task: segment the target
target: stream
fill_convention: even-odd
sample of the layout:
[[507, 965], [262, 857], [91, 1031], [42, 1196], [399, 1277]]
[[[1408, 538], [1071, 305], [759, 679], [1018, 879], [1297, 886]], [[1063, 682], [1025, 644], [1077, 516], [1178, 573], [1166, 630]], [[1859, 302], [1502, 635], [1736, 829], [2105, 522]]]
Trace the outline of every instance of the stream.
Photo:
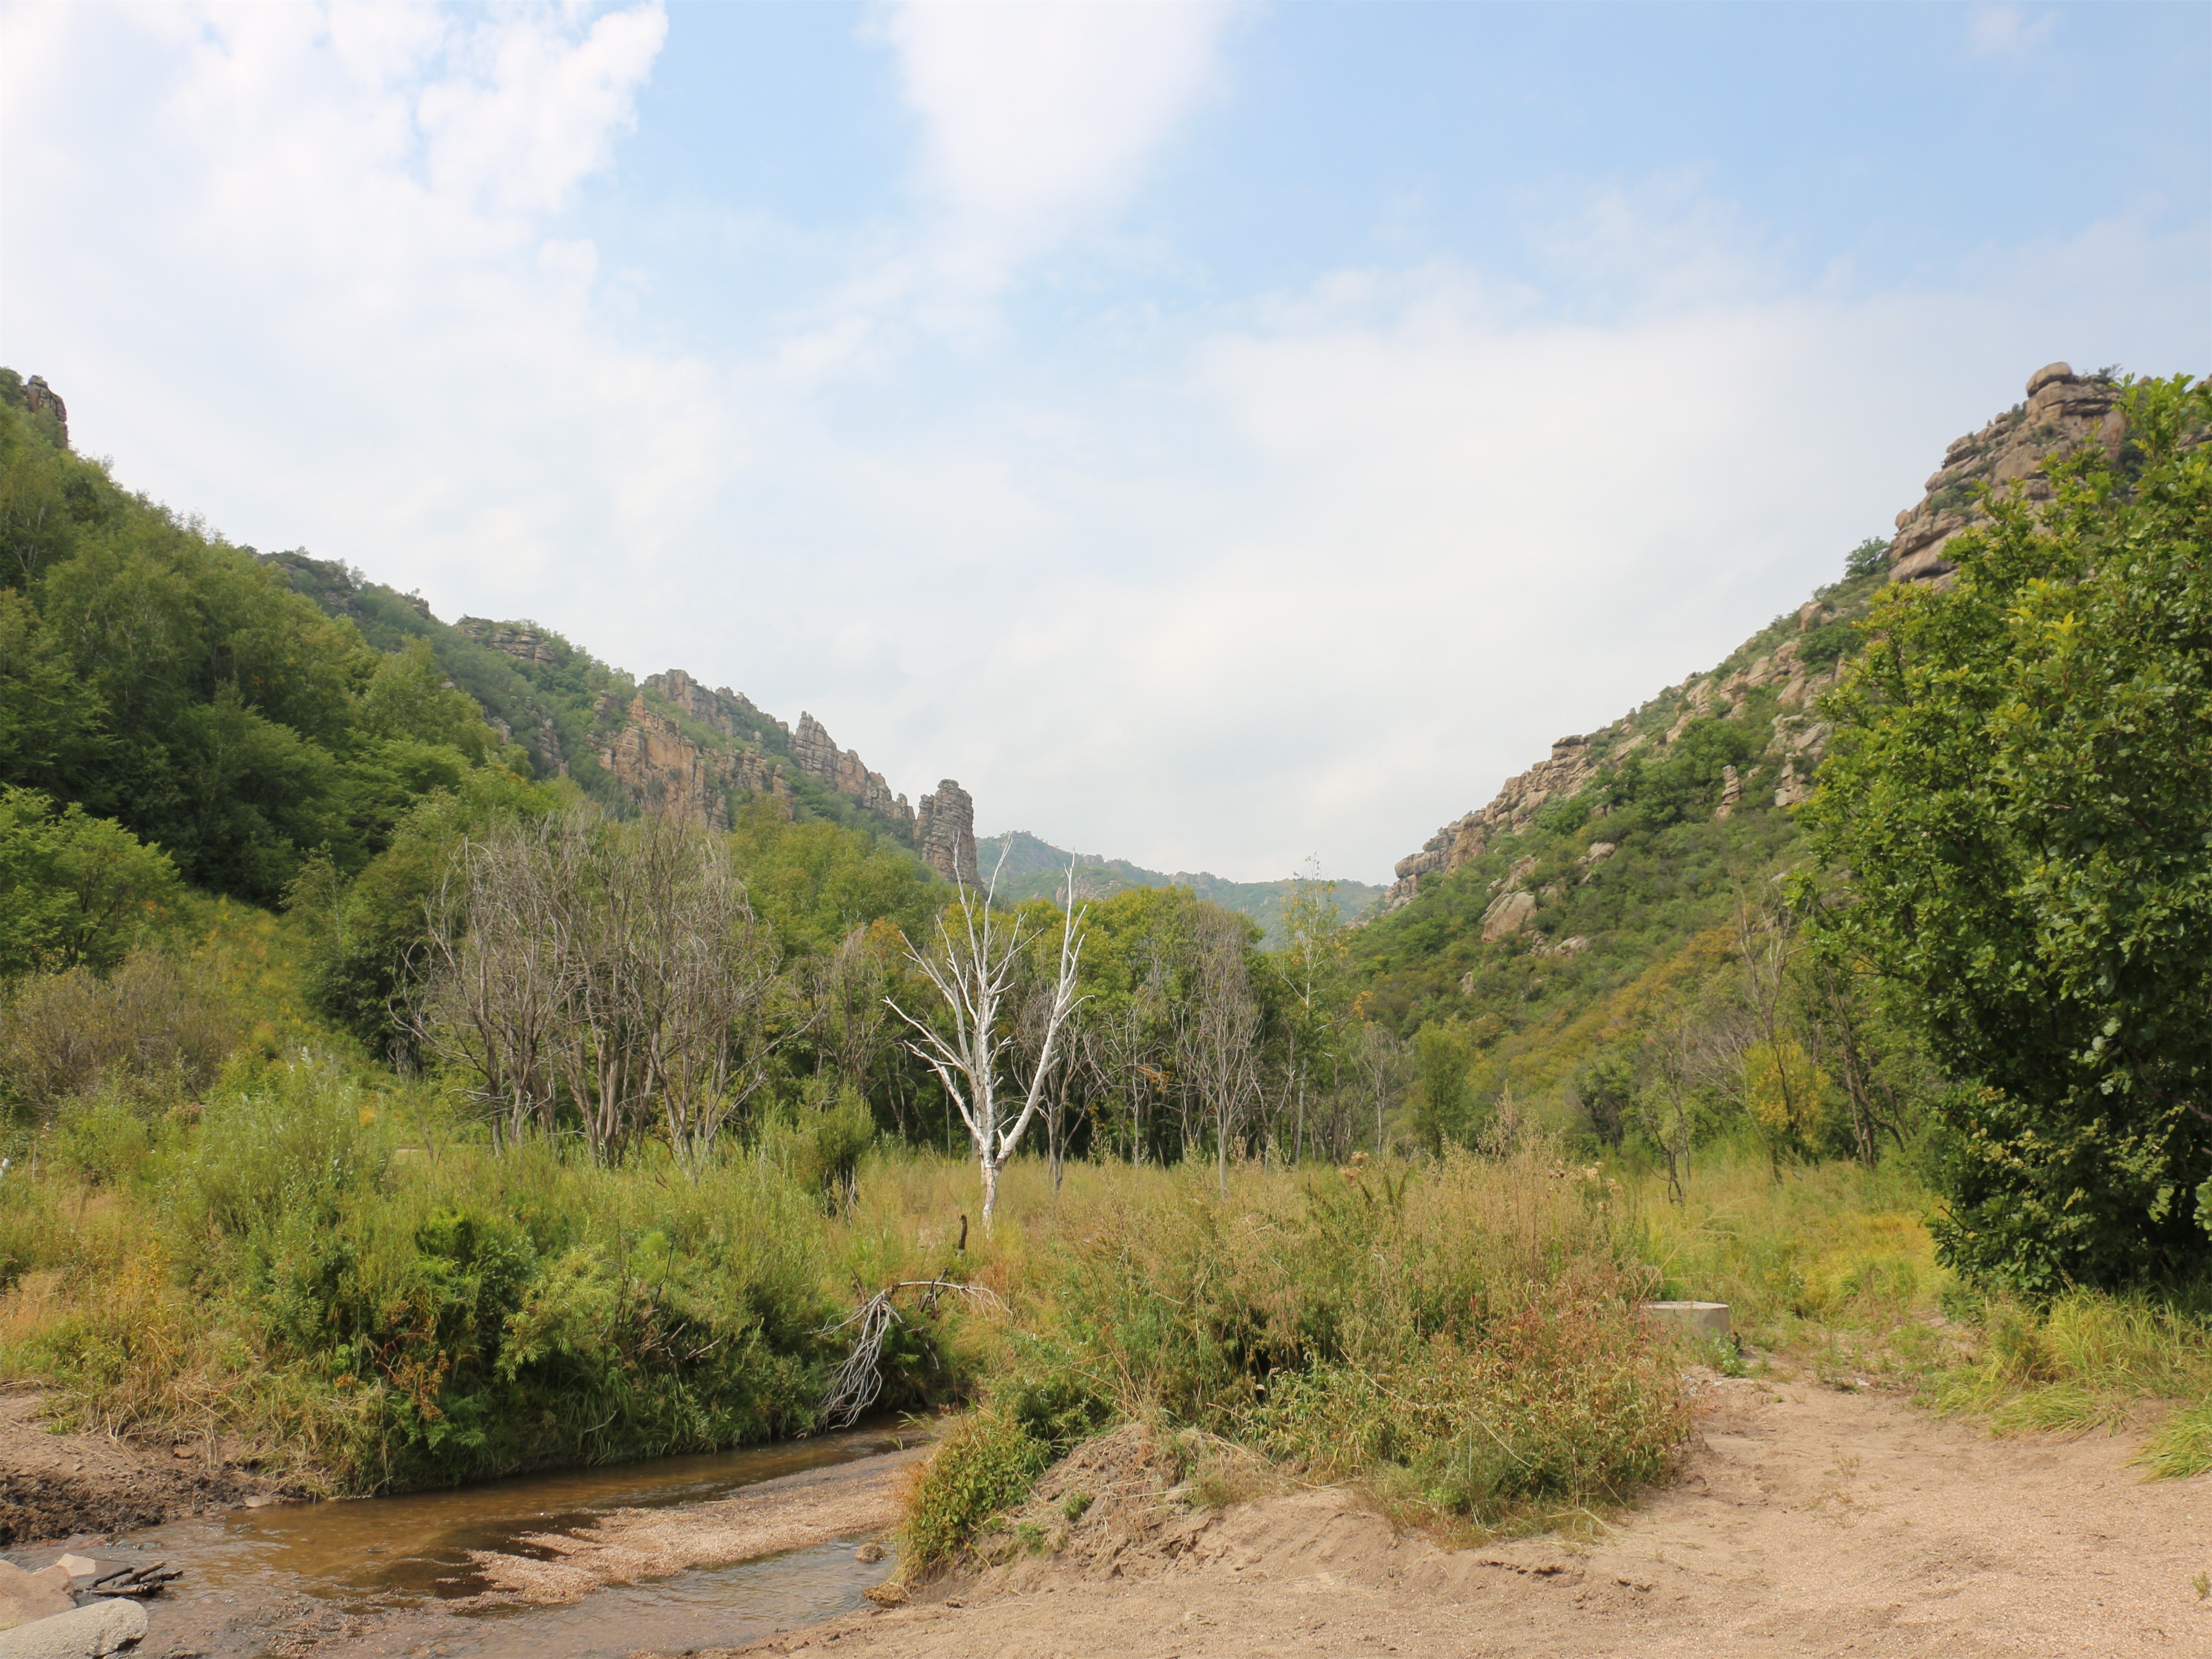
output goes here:
[[606, 1583], [571, 1601], [500, 1605], [479, 1552], [532, 1562], [568, 1559], [539, 1540], [608, 1526], [649, 1524], [665, 1548], [695, 1510], [703, 1522], [742, 1497], [747, 1516], [772, 1522], [779, 1510], [880, 1488], [913, 1437], [878, 1428], [730, 1452], [517, 1477], [476, 1486], [386, 1498], [278, 1505], [192, 1518], [128, 1535], [96, 1553], [126, 1559], [140, 1551], [185, 1569], [183, 1579], [147, 1606], [152, 1626], [140, 1654], [227, 1659], [319, 1653], [469, 1659], [581, 1659], [732, 1645], [854, 1609], [896, 1563], [855, 1559], [869, 1530], [752, 1559]]

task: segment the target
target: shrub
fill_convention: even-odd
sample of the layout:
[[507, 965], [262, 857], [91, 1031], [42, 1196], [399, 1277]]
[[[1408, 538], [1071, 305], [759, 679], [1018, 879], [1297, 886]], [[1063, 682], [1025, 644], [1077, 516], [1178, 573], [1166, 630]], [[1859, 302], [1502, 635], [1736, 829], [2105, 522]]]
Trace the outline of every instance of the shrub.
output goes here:
[[197, 1095], [211, 1084], [239, 1036], [234, 1018], [222, 999], [184, 963], [167, 954], [141, 951], [105, 981], [82, 965], [60, 973], [35, 975], [19, 981], [0, 1015], [0, 1077], [15, 1104], [46, 1109], [64, 1100], [107, 1088], [147, 1094]]
[[900, 1534], [902, 1575], [921, 1577], [955, 1560], [988, 1521], [1018, 1504], [1055, 1455], [1052, 1448], [1030, 1433], [1011, 1412], [988, 1408], [964, 1415], [945, 1433], [930, 1460], [920, 1468], [908, 1492]]

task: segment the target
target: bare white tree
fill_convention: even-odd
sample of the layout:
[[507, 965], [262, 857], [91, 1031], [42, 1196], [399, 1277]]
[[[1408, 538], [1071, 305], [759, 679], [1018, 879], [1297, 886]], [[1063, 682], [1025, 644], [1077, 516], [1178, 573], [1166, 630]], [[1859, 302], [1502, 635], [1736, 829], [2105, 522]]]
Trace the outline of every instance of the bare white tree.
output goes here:
[[937, 948], [927, 952], [905, 941], [908, 957], [944, 1002], [949, 1034], [915, 1017], [887, 996], [884, 1003], [915, 1033], [905, 1045], [936, 1073], [969, 1131], [981, 1177], [981, 1218], [987, 1231], [994, 1223], [1000, 1175], [1043, 1104], [1069, 1018], [1084, 998], [1076, 993], [1082, 910], [1073, 901], [1073, 865], [1053, 986], [1048, 1000], [1041, 1000], [1041, 1030], [1026, 1083], [1000, 1092], [1000, 1072], [1017, 1039], [1009, 998], [1025, 951], [1040, 935], [992, 906], [1004, 853], [980, 896], [960, 880], [954, 905], [961, 925], [957, 933], [944, 915], [939, 919]]

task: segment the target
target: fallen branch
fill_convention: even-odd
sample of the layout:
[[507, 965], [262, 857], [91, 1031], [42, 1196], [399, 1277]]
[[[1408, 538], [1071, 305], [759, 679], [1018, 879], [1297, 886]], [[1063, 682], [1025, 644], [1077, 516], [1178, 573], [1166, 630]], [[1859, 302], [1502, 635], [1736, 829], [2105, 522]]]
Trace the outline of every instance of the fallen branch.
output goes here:
[[883, 1346], [894, 1326], [906, 1322], [894, 1304], [894, 1297], [902, 1291], [925, 1291], [919, 1311], [925, 1316], [933, 1316], [942, 1297], [948, 1291], [977, 1304], [1003, 1308], [1003, 1302], [988, 1289], [956, 1281], [933, 1279], [896, 1282], [878, 1291], [846, 1318], [818, 1333], [828, 1336], [858, 1324], [851, 1351], [832, 1380], [823, 1405], [824, 1424], [832, 1430], [849, 1426], [878, 1399], [883, 1385], [880, 1361]]

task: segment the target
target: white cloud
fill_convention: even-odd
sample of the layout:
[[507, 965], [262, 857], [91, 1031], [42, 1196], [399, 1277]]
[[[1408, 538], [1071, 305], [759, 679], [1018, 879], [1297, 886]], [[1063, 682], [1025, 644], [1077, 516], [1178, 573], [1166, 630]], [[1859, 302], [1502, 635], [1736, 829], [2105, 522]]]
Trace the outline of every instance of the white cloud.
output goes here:
[[2018, 5], [2006, 3], [1976, 6], [1971, 12], [1968, 23], [1968, 40], [1972, 50], [1980, 56], [2019, 56], [2041, 44], [2056, 26], [2056, 12], [2045, 11], [2032, 16]]
[[1158, 152], [1213, 87], [1223, 37], [1237, 9], [1231, 3], [1127, 3], [1107, 0], [987, 3], [974, 0], [894, 0], [877, 11], [866, 34], [896, 52], [906, 100], [922, 125], [917, 185], [928, 216], [924, 236], [844, 296], [847, 304], [885, 308], [915, 305], [933, 327], [974, 328], [980, 304], [1001, 289], [1022, 264], [1085, 231], [1099, 229], [1127, 200]]

